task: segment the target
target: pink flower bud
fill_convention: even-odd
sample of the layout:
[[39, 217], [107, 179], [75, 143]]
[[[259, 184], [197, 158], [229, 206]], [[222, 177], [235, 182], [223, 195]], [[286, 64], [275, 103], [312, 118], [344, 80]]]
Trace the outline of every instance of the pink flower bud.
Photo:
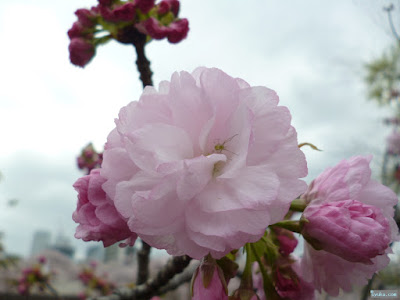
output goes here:
[[47, 260], [46, 261], [46, 257], [42, 256], [41, 255], [38, 259], [38, 262], [41, 264], [45, 264]]
[[161, 2], [165, 2], [168, 3], [170, 8], [169, 8], [175, 16], [178, 16], [180, 7], [180, 4], [178, 0], [165, 0]]
[[224, 277], [222, 270], [221, 270], [214, 260], [211, 262], [203, 260], [200, 265], [196, 270], [193, 276], [192, 283], [192, 300], [226, 300], [228, 299], [226, 283]]
[[85, 158], [89, 159], [93, 158], [93, 157], [95, 153], [93, 149], [85, 149], [83, 154]]
[[98, 0], [100, 6], [111, 6], [111, 4], [115, 1], [111, 0]]
[[87, 40], [86, 40], [82, 38], [72, 38], [69, 46], [70, 58], [71, 63], [78, 66], [83, 67], [92, 59], [95, 53], [95, 49], [94, 45]]
[[179, 12], [180, 4], [178, 0], [162, 0], [158, 5], [158, 13], [161, 15], [167, 14], [170, 10], [177, 18]]
[[[277, 268], [275, 275], [275, 289], [281, 298], [295, 300], [310, 300], [315, 299], [315, 289], [313, 285], [303, 280], [291, 267], [282, 269]], [[295, 269], [297, 266], [297, 261], [296, 263]]]
[[391, 233], [389, 223], [379, 208], [353, 200], [344, 200], [342, 201], [329, 202], [321, 204], [309, 205], [305, 210], [302, 216], [309, 221], [304, 226], [302, 232], [305, 238], [312, 240], [311, 244], [316, 243], [318, 247], [326, 251], [339, 256], [351, 262], [359, 262], [368, 264], [372, 264], [371, 258], [384, 254], [389, 245], [391, 238]]
[[100, 6], [98, 7], [100, 15], [104, 18], [103, 19], [109, 22], [119, 22], [118, 17], [115, 16], [114, 12], [110, 7], [106, 6]]
[[116, 20], [120, 21], [124, 21], [128, 22], [129, 21], [133, 21], [135, 17], [136, 12], [136, 8], [134, 4], [130, 2], [128, 2], [114, 9], [112, 12], [116, 19]]
[[155, 1], [153, 0], [136, 0], [135, 2], [135, 6], [139, 8], [142, 13], [146, 14], [154, 7]]
[[296, 247], [298, 243], [298, 242], [294, 235], [291, 231], [282, 228], [276, 227], [274, 227], [273, 230], [276, 235], [276, 239], [278, 240], [279, 244], [279, 252], [284, 256], [288, 256], [293, 252]]
[[95, 25], [94, 19], [96, 15], [94, 13], [92, 10], [84, 9], [78, 9], [75, 13], [75, 14], [78, 18], [78, 21], [85, 27], [91, 27]]
[[137, 24], [136, 27], [141, 33], [151, 36], [154, 39], [158, 39], [156, 40], [162, 39], [168, 36], [168, 29], [165, 27], [159, 24], [159, 22], [154, 18], [150, 18]]
[[168, 41], [171, 43], [177, 43], [184, 39], [186, 37], [189, 30], [188, 21], [187, 19], [181, 19], [176, 21], [175, 21], [169, 25]]
[[283, 275], [279, 269], [279, 267], [276, 271], [275, 276], [275, 286], [276, 290], [281, 297], [283, 298], [287, 298], [292, 299], [299, 293], [301, 289], [297, 275], [293, 272], [290, 274]]
[[86, 167], [86, 163], [83, 157], [79, 156], [77, 159], [77, 164], [79, 169], [82, 169]]
[[167, 14], [170, 10], [170, 6], [168, 2], [164, 0], [165, 1], [161, 1], [158, 5], [158, 13], [159, 15], [163, 15]]
[[86, 28], [78, 21], [76, 22], [74, 22], [71, 29], [68, 30], [68, 35], [70, 39], [76, 38], [83, 37], [86, 35], [85, 30], [86, 32]]

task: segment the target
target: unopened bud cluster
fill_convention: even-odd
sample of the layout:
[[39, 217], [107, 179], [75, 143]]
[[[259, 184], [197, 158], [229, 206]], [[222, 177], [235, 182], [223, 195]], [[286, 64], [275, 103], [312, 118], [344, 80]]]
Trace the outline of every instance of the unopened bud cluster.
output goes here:
[[81, 153], [77, 158], [77, 164], [79, 169], [84, 170], [88, 175], [92, 169], [99, 168], [101, 165], [103, 158], [103, 154], [99, 152], [96, 152], [91, 142], [87, 146], [82, 149]]
[[152, 0], [130, 0], [126, 1], [114, 0], [98, 0], [98, 5], [87, 9], [78, 9], [75, 13], [78, 19], [73, 25], [68, 34], [70, 41], [69, 49], [71, 62], [75, 65], [83, 67], [94, 57], [97, 46], [105, 43], [112, 39], [114, 39], [122, 43], [133, 43], [142, 35], [147, 36], [146, 41], [153, 39], [162, 39], [167, 38], [170, 43], [178, 43], [187, 36], [189, 28], [187, 19], [178, 19], [180, 4], [178, 0], [164, 0], [157, 4]]

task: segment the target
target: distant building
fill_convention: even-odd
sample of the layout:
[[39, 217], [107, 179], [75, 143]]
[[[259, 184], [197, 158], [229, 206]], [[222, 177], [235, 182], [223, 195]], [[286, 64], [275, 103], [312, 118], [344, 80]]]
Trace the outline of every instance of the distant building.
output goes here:
[[104, 257], [104, 247], [101, 245], [92, 245], [87, 248], [86, 255], [86, 260], [89, 262], [94, 260], [95, 261], [103, 261]]
[[63, 254], [72, 259], [74, 255], [75, 251], [71, 244], [70, 238], [69, 238], [61, 233], [60, 232], [56, 238], [55, 244], [50, 248], [56, 250]]
[[50, 248], [51, 234], [49, 231], [42, 230], [40, 231], [36, 231], [34, 234], [32, 242], [31, 252], [31, 256], [34, 256], [43, 251]]

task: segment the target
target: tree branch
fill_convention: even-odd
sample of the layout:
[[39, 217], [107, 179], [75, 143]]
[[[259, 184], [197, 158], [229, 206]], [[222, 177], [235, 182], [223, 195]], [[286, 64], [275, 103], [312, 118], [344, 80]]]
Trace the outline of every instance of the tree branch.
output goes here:
[[177, 274], [182, 273], [185, 268], [190, 264], [191, 258], [185, 255], [186, 256], [182, 256], [174, 257], [168, 261], [166, 265], [160, 271], [155, 278], [147, 280], [145, 283], [138, 286], [133, 289], [120, 289], [115, 291], [113, 295], [106, 296], [94, 298], [90, 298], [93, 300], [140, 300], [149, 299], [153, 296], [165, 292], [162, 288]]
[[140, 285], [146, 282], [149, 276], [149, 259], [151, 248], [151, 246], [146, 243], [142, 240], [142, 249], [138, 251], [137, 256], [138, 269], [137, 278], [137, 282], [136, 280], [137, 285]]

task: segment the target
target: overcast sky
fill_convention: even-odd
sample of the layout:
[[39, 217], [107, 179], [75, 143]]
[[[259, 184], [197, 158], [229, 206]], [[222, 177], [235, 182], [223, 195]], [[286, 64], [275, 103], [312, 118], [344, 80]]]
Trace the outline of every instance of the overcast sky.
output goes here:
[[[181, 0], [181, 16], [189, 19], [190, 31], [187, 39], [174, 46], [165, 41], [153, 41], [146, 48], [153, 72], [155, 84], [170, 77], [173, 72], [183, 70], [191, 71], [199, 66], [216, 67], [235, 77], [241, 77], [253, 85], [262, 85], [276, 90], [281, 100], [291, 111], [300, 142], [311, 142], [325, 151], [318, 152], [305, 149], [310, 173], [306, 181], [311, 180], [325, 168], [353, 155], [371, 153], [375, 155], [373, 166], [378, 178], [385, 138], [391, 129], [382, 124], [382, 118], [391, 113], [367, 100], [363, 64], [378, 56], [394, 42], [383, 7], [391, 1], [361, 0], [356, 1], [262, 0]], [[67, 31], [75, 20], [74, 12], [77, 8], [95, 6], [96, 0], [71, 0], [65, 1], [43, 0], [0, 0], [0, 170], [4, 177], [0, 184], [0, 231], [5, 231], [4, 244], [8, 252], [26, 255], [30, 252], [33, 232], [42, 229], [50, 230], [54, 237], [59, 231], [70, 237], [80, 257], [88, 244], [73, 238], [76, 225], [70, 217], [76, 206], [76, 193], [72, 187], [73, 182], [82, 175], [76, 167], [76, 155], [91, 140], [100, 151], [114, 125], [119, 109], [130, 101], [138, 99], [142, 89], [134, 62], [136, 58], [134, 48], [112, 42], [99, 48], [96, 56], [84, 70], [69, 64]], [[20, 199], [17, 207], [7, 207], [6, 202], [13, 198]]]

